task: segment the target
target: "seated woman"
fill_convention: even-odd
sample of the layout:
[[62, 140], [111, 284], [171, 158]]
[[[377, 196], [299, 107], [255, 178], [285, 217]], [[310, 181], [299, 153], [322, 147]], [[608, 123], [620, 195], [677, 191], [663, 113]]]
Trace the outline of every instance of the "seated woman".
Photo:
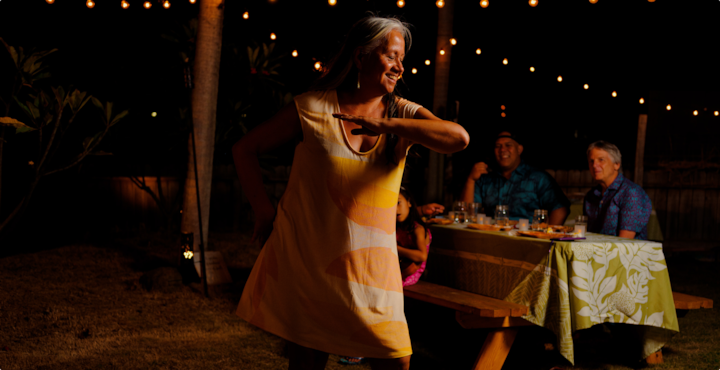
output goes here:
[[584, 198], [584, 214], [588, 216], [588, 222], [587, 231], [633, 239], [647, 240], [647, 226], [652, 209], [649, 197], [641, 187], [626, 178], [620, 173], [621, 161], [621, 153], [615, 145], [602, 141], [593, 142], [588, 148], [587, 155], [589, 169], [594, 180], [598, 185], [590, 190]]

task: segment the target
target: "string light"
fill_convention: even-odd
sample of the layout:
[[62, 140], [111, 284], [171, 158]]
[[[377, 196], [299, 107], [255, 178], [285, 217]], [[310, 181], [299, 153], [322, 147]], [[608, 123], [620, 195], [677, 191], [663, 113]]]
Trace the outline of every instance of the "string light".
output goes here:
[[501, 115], [501, 117], [506, 117], [506, 113], [504, 112], [502, 112]]
[[47, 0], [45, 1], [49, 4], [53, 4], [55, 0]]
[[536, 7], [538, 4], [538, 0], [529, 0], [529, 5], [532, 7]]
[[425, 61], [425, 65], [430, 65], [431, 63], [431, 62], [429, 59]]
[[451, 45], [455, 45], [457, 44], [457, 40], [455, 38], [451, 38], [450, 41]]
[[443, 8], [445, 4], [443, 0], [439, 0], [436, 2], [436, 6], [439, 8]]
[[589, 89], [589, 85], [588, 84], [584, 84], [583, 88], [586, 90]]
[[640, 104], [644, 104], [644, 99], [641, 97], [639, 101]]
[[249, 17], [249, 12], [245, 11], [247, 12], [244, 12], [242, 17], [244, 18], [242, 19], [248, 19]]
[[720, 112], [719, 111], [715, 111], [714, 114], [716, 116], [720, 116]]
[[445, 55], [445, 53], [444, 49], [442, 49], [439, 51], [440, 55]]
[[557, 79], [558, 82], [562, 82], [563, 79], [562, 76], [558, 76]]
[[611, 97], [617, 97], [617, 95], [616, 91], [613, 91], [611, 95], [613, 96]]
[[318, 61], [314, 64], [314, 68], [319, 71], [322, 69], [322, 63]]
[[276, 38], [276, 35], [273, 33], [270, 34], [270, 39], [273, 40], [277, 39]]
[[128, 9], [129, 7], [129, 3], [125, 0], [123, 0], [121, 3], [121, 7], [124, 9]]
[[417, 68], [412, 68], [411, 73], [413, 74], [417, 74], [418, 71]]
[[298, 56], [298, 52], [297, 50], [293, 50], [292, 55], [293, 57], [297, 57]]
[[503, 59], [503, 64], [506, 65], [508, 64], [508, 59], [506, 58]]
[[169, 1], [167, 1], [167, 0], [163, 2], [163, 7], [166, 9], [168, 9], [170, 6], [171, 5]]
[[696, 110], [694, 110], [693, 113], [694, 116], [697, 116], [698, 115], [698, 111]]
[[481, 1], [480, 2], [480, 6], [483, 8], [487, 8], [489, 5], [489, 0], [483, 0]]
[[157, 112], [151, 112], [151, 117], [157, 117]]
[[145, 7], [143, 8], [150, 9], [152, 5], [153, 4], [149, 1], [145, 1], [143, 5]]
[[532, 66], [529, 68], [530, 72], [534, 72], [535, 70], [536, 69]]
[[195, 4], [196, 2], [196, 0], [190, 0], [188, 1], [192, 4]]
[[403, 8], [405, 6], [405, 2], [403, 0], [399, 0], [397, 1], [397, 5], [399, 8]]
[[476, 54], [479, 55], [481, 54], [481, 49], [479, 48], [477, 49], [476, 50]]
[[589, 0], [590, 3], [593, 4], [597, 3], [599, 1], [597, 0]]
[[506, 107], [503, 105], [501, 105], [501, 110], [503, 110], [504, 111]]
[[92, 8], [96, 5], [95, 4], [92, 0], [88, 0], [86, 3], [86, 5], [88, 8]]
[[648, 2], [653, 3], [656, 1], [654, 0], [648, 0]]
[[672, 108], [670, 104], [669, 103], [666, 107], [666, 110], [670, 111]]
[[335, 6], [337, 2], [337, 0], [328, 0], [328, 4], [331, 6]]

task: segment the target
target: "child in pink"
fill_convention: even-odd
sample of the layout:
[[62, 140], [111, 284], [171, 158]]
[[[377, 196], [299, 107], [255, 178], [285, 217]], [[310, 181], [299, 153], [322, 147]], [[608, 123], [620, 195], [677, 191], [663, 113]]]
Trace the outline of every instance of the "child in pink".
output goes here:
[[403, 286], [408, 286], [417, 283], [425, 269], [429, 246], [432, 238], [430, 232], [425, 226], [423, 222], [415, 208], [415, 204], [409, 192], [404, 187], [400, 187], [397, 209], [396, 232], [397, 248], [400, 261], [401, 274], [403, 279]]

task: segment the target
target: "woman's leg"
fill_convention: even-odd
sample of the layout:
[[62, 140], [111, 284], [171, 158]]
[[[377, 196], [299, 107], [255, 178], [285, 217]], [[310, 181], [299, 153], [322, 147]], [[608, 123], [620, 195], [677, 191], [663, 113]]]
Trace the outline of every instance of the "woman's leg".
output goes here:
[[298, 345], [292, 342], [288, 342], [289, 370], [324, 370], [329, 356], [328, 353]]
[[405, 356], [405, 357], [393, 359], [369, 359], [372, 370], [410, 370], [410, 356]]

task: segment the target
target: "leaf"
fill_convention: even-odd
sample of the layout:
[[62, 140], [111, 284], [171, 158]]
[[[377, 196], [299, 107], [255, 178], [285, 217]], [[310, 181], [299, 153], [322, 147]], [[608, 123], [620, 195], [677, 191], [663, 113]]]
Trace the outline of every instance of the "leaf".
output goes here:
[[123, 111], [114, 117], [110, 123], [110, 126], [112, 126], [116, 124], [117, 123], [129, 113], [127, 110], [125, 110]]
[[575, 276], [571, 278], [573, 285], [581, 289], [588, 291], [590, 290], [589, 287], [587, 280], [583, 278], [578, 276]]
[[112, 153], [103, 151], [99, 150], [101, 151], [97, 151], [90, 153], [89, 154], [89, 155], [104, 156], [108, 156], [113, 155]]
[[577, 312], [577, 315], [582, 316], [588, 317], [593, 316], [593, 315], [589, 306], [586, 306], [581, 309], [581, 310]]
[[[617, 284], [617, 276], [612, 276], [607, 278], [603, 279], [600, 285], [598, 293], [598, 298], [602, 299], [606, 296], [614, 292]], [[603, 272], [603, 276], [605, 275]]]
[[663, 325], [664, 311], [660, 311], [662, 312], [657, 312], [651, 315], [647, 316], [645, 320], [644, 325], [660, 327], [664, 326]]

